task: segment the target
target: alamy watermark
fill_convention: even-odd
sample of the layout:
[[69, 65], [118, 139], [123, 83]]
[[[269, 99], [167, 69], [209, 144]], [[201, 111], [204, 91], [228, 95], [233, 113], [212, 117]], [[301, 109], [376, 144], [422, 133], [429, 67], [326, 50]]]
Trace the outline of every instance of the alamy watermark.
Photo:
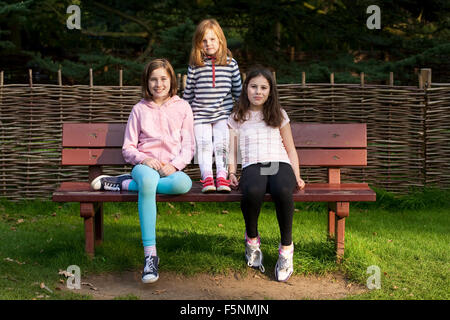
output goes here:
[[366, 12], [367, 14], [371, 14], [368, 18], [366, 22], [366, 24], [367, 28], [371, 30], [376, 29], [381, 29], [381, 11], [379, 6], [375, 5], [371, 5], [367, 8]]
[[65, 272], [62, 273], [67, 277], [68, 277], [66, 284], [67, 288], [70, 289], [81, 289], [81, 271], [79, 266], [75, 265], [70, 265]]
[[67, 7], [66, 13], [71, 15], [67, 18], [66, 23], [67, 28], [71, 30], [74, 29], [80, 30], [81, 28], [81, 11], [79, 6], [77, 5], [71, 5]]
[[381, 271], [379, 267], [375, 265], [370, 265], [367, 269], [366, 273], [372, 275], [367, 278], [367, 280], [366, 285], [369, 290], [377, 289], [381, 289]]

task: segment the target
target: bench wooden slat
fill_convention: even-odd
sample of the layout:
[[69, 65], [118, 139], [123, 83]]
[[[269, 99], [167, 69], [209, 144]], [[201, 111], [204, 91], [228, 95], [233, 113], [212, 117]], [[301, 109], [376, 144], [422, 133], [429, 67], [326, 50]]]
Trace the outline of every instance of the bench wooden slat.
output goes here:
[[[375, 194], [366, 183], [342, 184], [316, 184], [307, 184], [304, 190], [299, 191], [297, 190], [293, 192], [294, 201], [330, 202], [335, 201], [375, 201]], [[91, 190], [89, 184], [85, 182], [67, 182], [62, 184], [60, 188], [53, 193], [53, 201], [58, 202], [136, 202], [138, 198], [137, 192], [125, 192], [95, 191]], [[188, 193], [180, 195], [167, 195], [157, 194], [156, 199], [159, 202], [230, 202], [239, 202], [241, 198], [241, 194], [239, 190], [234, 190], [230, 193], [217, 193], [205, 194], [201, 193], [201, 184], [195, 181], [192, 188]], [[272, 201], [270, 194], [266, 194], [263, 201]]]
[[122, 148], [110, 148], [106, 149], [62, 149], [62, 165], [123, 165], [127, 164], [123, 158], [122, 152]]
[[367, 153], [366, 149], [301, 149], [297, 149], [298, 157], [299, 157], [300, 167], [305, 166], [326, 166], [330, 167], [351, 166], [367, 166]]
[[337, 124], [301, 123], [292, 123], [291, 126], [294, 141], [296, 148], [367, 148], [366, 124], [355, 123], [349, 124]]
[[124, 138], [124, 134], [126, 123], [64, 123], [63, 128], [62, 147], [122, 147]]
[[[300, 166], [328, 166], [332, 167], [347, 166], [367, 166], [367, 151], [363, 149], [299, 149], [297, 151], [299, 156]], [[62, 149], [62, 165], [125, 165], [126, 163], [122, 155], [122, 148], [95, 149], [90, 148], [88, 149]]]

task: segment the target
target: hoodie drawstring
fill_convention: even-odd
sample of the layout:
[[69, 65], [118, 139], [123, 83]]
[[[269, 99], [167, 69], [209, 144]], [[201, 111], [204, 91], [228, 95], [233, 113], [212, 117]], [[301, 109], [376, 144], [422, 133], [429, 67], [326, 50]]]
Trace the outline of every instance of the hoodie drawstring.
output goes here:
[[213, 83], [212, 81], [212, 86], [215, 87], [215, 57], [211, 56], [213, 57], [207, 57], [210, 58], [212, 61], [212, 77]]

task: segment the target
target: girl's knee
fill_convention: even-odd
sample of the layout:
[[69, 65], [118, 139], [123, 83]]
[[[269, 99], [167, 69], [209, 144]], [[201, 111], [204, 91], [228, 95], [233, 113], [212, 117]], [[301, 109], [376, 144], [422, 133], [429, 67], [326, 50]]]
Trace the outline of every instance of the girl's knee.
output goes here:
[[136, 169], [136, 167], [135, 167], [132, 172], [133, 179], [135, 180], [138, 186], [139, 192], [156, 192], [156, 190], [158, 183], [159, 179], [159, 175], [157, 171], [153, 169], [148, 167], [146, 168], [141, 167]]
[[285, 187], [280, 187], [282, 188], [273, 188], [275, 189], [271, 190], [271, 194], [273, 198], [285, 200], [287, 201], [291, 199], [292, 197], [293, 190], [289, 188]]
[[181, 194], [189, 192], [190, 189], [191, 191], [192, 186], [192, 182], [191, 178], [187, 177], [187, 179], [185, 178], [178, 180], [173, 186], [172, 193], [177, 194]]
[[244, 196], [247, 198], [254, 199], [259, 198], [266, 192], [259, 187], [260, 186], [254, 185], [250, 185], [252, 186], [247, 186], [243, 191]]
[[183, 194], [189, 192], [192, 186], [192, 181], [190, 177], [184, 173], [182, 172], [181, 171], [178, 175], [177, 180], [174, 186], [174, 193], [181, 194]]
[[192, 185], [192, 180], [188, 175], [181, 171], [177, 171], [171, 175], [166, 178], [164, 178], [158, 186], [157, 192], [165, 194], [182, 194], [186, 193], [191, 189]]

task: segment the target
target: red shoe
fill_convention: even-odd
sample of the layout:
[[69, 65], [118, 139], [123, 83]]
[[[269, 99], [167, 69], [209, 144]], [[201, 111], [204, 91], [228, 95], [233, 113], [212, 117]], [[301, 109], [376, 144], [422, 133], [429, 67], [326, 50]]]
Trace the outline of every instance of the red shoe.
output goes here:
[[230, 180], [227, 180], [221, 177], [220, 177], [216, 179], [216, 183], [217, 191], [220, 192], [229, 192], [231, 191], [230, 184]]
[[200, 180], [201, 183], [203, 183], [202, 193], [207, 193], [214, 192], [216, 191], [216, 187], [215, 187], [213, 178], [212, 177], [208, 177], [204, 180]]

